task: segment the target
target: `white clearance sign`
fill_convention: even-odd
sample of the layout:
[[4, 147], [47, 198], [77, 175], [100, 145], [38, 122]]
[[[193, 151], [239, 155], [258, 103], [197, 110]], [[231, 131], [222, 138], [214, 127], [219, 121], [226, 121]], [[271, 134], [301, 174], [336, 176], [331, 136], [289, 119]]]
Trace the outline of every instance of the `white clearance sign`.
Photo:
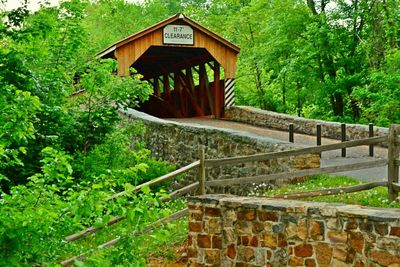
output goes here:
[[194, 35], [193, 30], [190, 26], [184, 25], [168, 25], [163, 28], [163, 43], [166, 44], [177, 44], [190, 45], [194, 45]]

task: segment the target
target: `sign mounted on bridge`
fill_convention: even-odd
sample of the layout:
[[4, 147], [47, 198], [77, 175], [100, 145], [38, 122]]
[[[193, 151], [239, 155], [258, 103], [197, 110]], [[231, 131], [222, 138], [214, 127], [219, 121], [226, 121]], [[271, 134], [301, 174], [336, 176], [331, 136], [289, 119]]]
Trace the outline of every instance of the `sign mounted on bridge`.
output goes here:
[[187, 25], [173, 25], [172, 24], [165, 26], [163, 29], [163, 43], [166, 44], [177, 44], [190, 45], [194, 45], [194, 37], [193, 28]]

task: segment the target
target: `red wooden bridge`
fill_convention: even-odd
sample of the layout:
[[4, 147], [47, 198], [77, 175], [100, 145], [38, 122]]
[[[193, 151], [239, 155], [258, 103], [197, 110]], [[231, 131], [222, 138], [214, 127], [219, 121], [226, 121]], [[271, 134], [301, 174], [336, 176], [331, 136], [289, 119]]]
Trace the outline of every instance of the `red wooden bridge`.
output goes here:
[[152, 84], [154, 92], [148, 101], [142, 104], [139, 110], [161, 118], [183, 118], [203, 116], [212, 116], [218, 118], [222, 116], [225, 108], [234, 104], [234, 93], [233, 88], [236, 69], [237, 55], [241, 51], [239, 47], [182, 14], [177, 14], [169, 18], [115, 43], [98, 54], [102, 58], [115, 58], [118, 62], [118, 76], [130, 76], [130, 68], [134, 68], [139, 74], [143, 75], [143, 79]]

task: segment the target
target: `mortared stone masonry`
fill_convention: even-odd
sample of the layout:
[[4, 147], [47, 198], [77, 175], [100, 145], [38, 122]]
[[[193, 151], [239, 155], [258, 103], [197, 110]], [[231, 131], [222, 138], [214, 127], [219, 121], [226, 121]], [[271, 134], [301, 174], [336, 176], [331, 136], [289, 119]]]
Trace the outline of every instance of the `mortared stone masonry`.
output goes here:
[[189, 210], [189, 230], [188, 257], [190, 266], [314, 266], [339, 266], [376, 267], [381, 266], [400, 267], [400, 209], [386, 209], [370, 208], [352, 205], [283, 200], [263, 198], [237, 197], [229, 195], [207, 195], [189, 198], [188, 204]]

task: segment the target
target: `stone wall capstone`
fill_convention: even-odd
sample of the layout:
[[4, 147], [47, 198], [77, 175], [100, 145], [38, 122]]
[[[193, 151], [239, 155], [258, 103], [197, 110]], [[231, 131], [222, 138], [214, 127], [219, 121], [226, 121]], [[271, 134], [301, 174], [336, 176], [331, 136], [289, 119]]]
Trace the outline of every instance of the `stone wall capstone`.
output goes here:
[[[321, 135], [324, 137], [341, 140], [341, 123], [310, 119], [273, 112], [245, 106], [234, 106], [226, 110], [224, 117], [225, 119], [240, 122], [246, 123], [251, 125], [277, 129], [279, 130], [288, 131], [290, 123], [294, 125], [294, 131], [298, 133], [302, 133], [310, 135], [316, 135], [316, 125], [321, 123]], [[367, 125], [353, 124], [346, 124], [346, 140], [355, 140], [369, 137], [369, 129]], [[374, 136], [382, 136], [388, 134], [388, 128], [380, 127], [374, 127]]]
[[261, 198], [237, 197], [226, 195], [204, 195], [206, 196], [190, 197], [188, 201], [189, 215], [188, 257], [190, 266], [274, 266], [278, 267], [287, 266], [354, 266], [361, 267], [400, 266], [400, 209], [388, 209], [370, 208], [352, 205]]
[[[147, 129], [143, 140], [147, 148], [151, 150], [152, 154], [155, 158], [167, 161], [174, 164], [179, 168], [189, 164], [199, 159], [199, 150], [202, 145], [205, 149], [206, 158], [219, 158], [248, 155], [259, 153], [282, 151], [298, 148], [300, 146], [274, 139], [249, 134], [242, 132], [194, 124], [182, 123], [160, 119], [132, 109], [129, 109], [120, 113], [134, 121], [142, 121]], [[311, 168], [318, 168], [320, 165], [320, 158], [318, 154], [313, 154], [286, 158], [282, 158], [275, 160], [269, 160], [261, 162], [251, 162], [237, 165], [216, 167], [206, 169], [206, 180], [225, 179], [260, 175]], [[206, 192], [212, 192], [242, 194], [247, 193], [253, 189], [254, 185], [245, 185], [221, 187], [214, 187]], [[198, 170], [192, 170], [185, 179], [176, 181], [176, 188], [190, 184], [197, 180], [196, 175]], [[280, 185], [290, 181], [282, 179], [277, 181], [270, 181], [268, 185]]]

